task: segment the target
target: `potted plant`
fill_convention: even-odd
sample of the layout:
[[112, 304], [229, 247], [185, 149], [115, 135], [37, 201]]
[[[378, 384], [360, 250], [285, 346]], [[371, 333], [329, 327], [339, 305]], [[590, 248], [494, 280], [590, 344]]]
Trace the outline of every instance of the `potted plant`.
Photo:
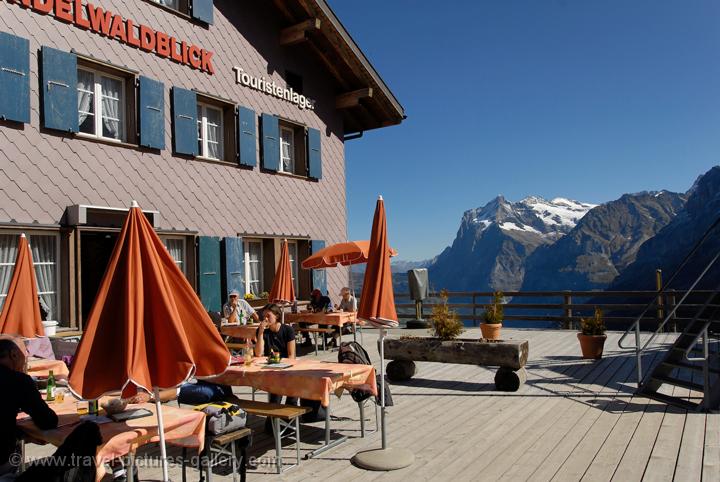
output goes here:
[[490, 340], [499, 340], [501, 333], [502, 323], [504, 315], [503, 306], [504, 297], [502, 291], [498, 291], [493, 294], [492, 302], [488, 305], [487, 305], [483, 314], [483, 322], [480, 326], [483, 338]]
[[605, 334], [606, 329], [604, 323], [602, 310], [596, 306], [593, 317], [589, 318], [580, 318], [581, 330], [577, 335], [580, 343], [583, 359], [598, 359], [602, 358], [604, 344], [607, 338]]
[[269, 293], [265, 291], [256, 296], [251, 293], [246, 294], [244, 298], [249, 303], [251, 307], [256, 308], [261, 308], [267, 304], [268, 302]]
[[432, 314], [430, 318], [431, 324], [431, 334], [436, 337], [442, 340], [451, 340], [455, 339], [464, 331], [464, 327], [457, 313], [448, 307], [448, 294], [447, 290], [441, 290], [440, 295], [442, 303], [434, 306], [432, 310]]

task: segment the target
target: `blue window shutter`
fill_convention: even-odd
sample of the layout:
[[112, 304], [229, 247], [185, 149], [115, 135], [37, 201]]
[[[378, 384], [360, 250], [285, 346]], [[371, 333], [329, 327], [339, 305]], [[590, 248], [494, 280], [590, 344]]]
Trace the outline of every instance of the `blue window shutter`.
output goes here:
[[262, 137], [262, 167], [267, 170], [278, 172], [280, 162], [279, 139], [279, 127], [278, 118], [270, 114], [263, 113], [261, 117]]
[[142, 76], [139, 77], [139, 116], [140, 138], [140, 146], [161, 150], [165, 148], [165, 122], [164, 83]]
[[230, 291], [237, 290], [244, 297], [245, 291], [245, 274], [244, 251], [242, 238], [236, 237], [226, 237], [223, 239], [224, 261], [224, 276], [225, 294], [229, 294]]
[[195, 92], [177, 87], [173, 87], [172, 92], [173, 126], [174, 153], [194, 156], [198, 156], [197, 105], [197, 98]]
[[79, 131], [79, 124], [77, 86], [77, 58], [75, 54], [66, 52], [43, 46], [41, 51], [42, 61], [41, 77], [43, 126], [49, 129], [54, 129], [74, 133]]
[[239, 164], [244, 166], [255, 167], [257, 163], [256, 136], [256, 115], [254, 111], [245, 107], [240, 106], [238, 110], [238, 122]]
[[200, 236], [198, 242], [198, 263], [199, 271], [198, 275], [199, 279], [198, 286], [199, 296], [206, 310], [211, 311], [219, 311], [221, 308], [221, 274], [220, 251], [220, 241], [219, 237]]
[[0, 119], [26, 123], [30, 123], [30, 82], [29, 59], [29, 40], [2, 32], [0, 33]]
[[[323, 294], [327, 294], [327, 288], [326, 269], [320, 270], [312, 270], [312, 289], [319, 289]], [[310, 240], [310, 246], [311, 254], [314, 254], [321, 249], [325, 248], [325, 241], [321, 240]]]
[[308, 132], [308, 157], [309, 177], [318, 180], [322, 178], [321, 142], [320, 130], [309, 127]]
[[192, 17], [207, 24], [212, 25], [214, 20], [214, 15], [213, 0], [192, 0]]

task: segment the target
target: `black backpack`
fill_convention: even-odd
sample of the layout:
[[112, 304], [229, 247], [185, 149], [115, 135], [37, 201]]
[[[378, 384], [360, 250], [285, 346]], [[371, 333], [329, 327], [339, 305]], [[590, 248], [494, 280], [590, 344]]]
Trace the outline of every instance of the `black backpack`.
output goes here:
[[[338, 362], [342, 363], [372, 365], [369, 355], [361, 344], [354, 342], [345, 342], [341, 343], [338, 353]], [[368, 399], [371, 395], [370, 393], [362, 390], [355, 389], [350, 391], [351, 396], [358, 404]], [[384, 384], [385, 390], [385, 398], [386, 406], [393, 406], [392, 396], [386, 379]], [[377, 386], [381, 387], [379, 372], [376, 376]], [[380, 405], [380, 395], [376, 396], [376, 403]]]

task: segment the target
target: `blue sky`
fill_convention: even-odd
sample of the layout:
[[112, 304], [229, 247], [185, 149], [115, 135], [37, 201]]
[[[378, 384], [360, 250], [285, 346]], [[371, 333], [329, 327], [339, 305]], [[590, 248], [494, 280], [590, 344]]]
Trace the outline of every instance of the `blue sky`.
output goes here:
[[599, 204], [629, 192], [665, 189], [685, 192], [699, 174], [720, 163], [720, 2], [713, 0], [490, 0], [438, 2], [403, 0], [330, 0], [331, 6], [405, 108], [408, 119], [400, 126], [366, 132], [362, 138], [346, 143], [349, 239], [368, 239], [377, 194], [382, 194], [386, 201], [390, 242], [399, 250], [401, 259], [425, 259], [437, 254], [454, 239], [463, 211], [483, 205], [499, 193], [514, 201], [532, 194], [548, 198], [565, 197]]

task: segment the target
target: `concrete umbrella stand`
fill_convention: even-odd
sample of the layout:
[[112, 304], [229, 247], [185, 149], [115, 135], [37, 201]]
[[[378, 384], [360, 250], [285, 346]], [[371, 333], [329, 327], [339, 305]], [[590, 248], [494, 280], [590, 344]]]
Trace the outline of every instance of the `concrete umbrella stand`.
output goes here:
[[357, 466], [366, 470], [383, 471], [389, 471], [401, 469], [409, 466], [413, 464], [415, 459], [414, 454], [407, 449], [403, 448], [396, 448], [388, 447], [387, 442], [385, 395], [384, 351], [384, 339], [387, 333], [387, 329], [383, 327], [379, 327], [380, 339], [379, 338], [381, 362], [380, 368], [381, 382], [379, 389], [381, 393], [381, 438], [382, 444], [380, 449], [373, 449], [357, 453], [352, 459], [352, 463]]

